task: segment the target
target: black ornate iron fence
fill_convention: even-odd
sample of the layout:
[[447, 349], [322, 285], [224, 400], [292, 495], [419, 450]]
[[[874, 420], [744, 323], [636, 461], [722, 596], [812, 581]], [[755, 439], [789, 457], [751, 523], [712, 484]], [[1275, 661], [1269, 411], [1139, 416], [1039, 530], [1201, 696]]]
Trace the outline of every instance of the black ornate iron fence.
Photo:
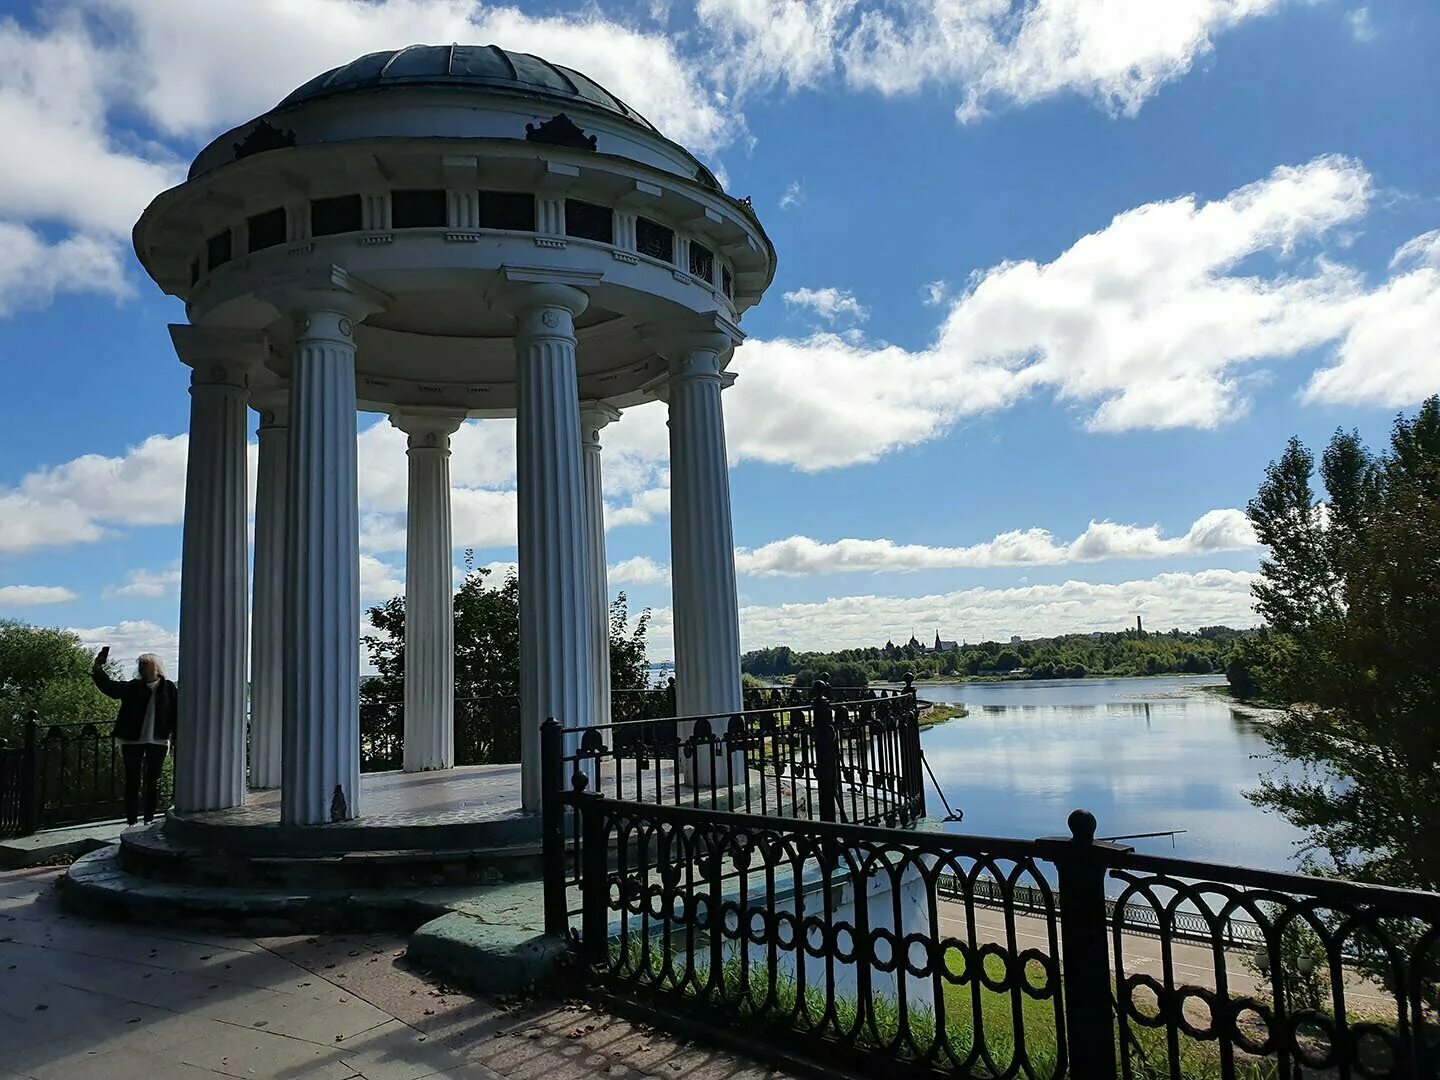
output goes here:
[[[1121, 1045], [1142, 1048], [1121, 1058], [1124, 1077], [1183, 1076], [1201, 1059], [1214, 1060], [1222, 1076], [1238, 1075], [1257, 1059], [1270, 1062], [1278, 1077], [1333, 1076], [1432, 1078], [1440, 1074], [1440, 894], [1125, 853], [1110, 860], [1106, 873], [1122, 889], [1114, 903], [1128, 912], [1143, 910], [1156, 924], [1158, 965], [1118, 921], [1112, 926], [1110, 956], [1115, 988], [1115, 1011]], [[1227, 949], [1228, 927], [1250, 925], [1255, 938], [1241, 965]], [[1210, 928], [1210, 940], [1199, 947], [1182, 948], [1197, 920]]]
[[1070, 837], [1024, 841], [740, 812], [715, 806], [595, 792], [583, 768], [560, 790], [554, 764], [564, 756], [562, 729], [547, 728], [546, 883], [547, 926], [570, 937], [602, 993], [631, 1007], [684, 1020], [730, 1039], [820, 1065], [876, 1075], [1101, 1080], [1220, 1078], [1386, 1077], [1420, 1080], [1440, 1075], [1440, 895], [1134, 854], [1127, 846], [1095, 840], [1095, 818], [1080, 810], [1070, 816]]
[[[520, 704], [517, 696], [494, 696], [454, 699], [455, 765], [468, 765], [516, 762], [520, 760]], [[403, 768], [404, 722], [404, 704], [400, 701], [361, 701], [360, 710], [361, 772], [397, 770]]]
[[[1228, 949], [1254, 948], [1263, 944], [1263, 935], [1259, 927], [1245, 918], [1232, 917], [1216, 925], [1198, 912], [1178, 909], [1164, 919], [1151, 907], [1132, 900], [1121, 908], [1112, 898], [1105, 901], [1107, 920], [1113, 925], [1120, 924], [1124, 933], [1159, 936], [1163, 929], [1176, 940], [1208, 943], [1218, 938]], [[1008, 907], [1023, 913], [1044, 913], [1050, 902], [1048, 895], [1025, 886], [1005, 887], [986, 878], [963, 884], [943, 874], [937, 881], [938, 894], [945, 900], [963, 899], [967, 891], [978, 905], [1002, 909]]]
[[579, 782], [619, 800], [646, 801], [762, 814], [905, 826], [924, 816], [924, 796], [915, 693], [902, 690], [841, 691], [853, 700], [832, 700], [830, 687], [820, 682], [804, 704], [747, 710], [728, 715], [676, 717], [567, 729], [547, 727], [549, 746], [542, 748], [547, 778], [561, 787]]
[[650, 721], [674, 717], [676, 713], [676, 700], [673, 678], [667, 686], [647, 689], [611, 690], [611, 722]]
[[[111, 737], [109, 723], [41, 723], [33, 715], [19, 726], [18, 745], [0, 748], [0, 835], [26, 835], [40, 829], [98, 821], [124, 815], [124, 769], [119, 744]], [[169, 757], [160, 781], [160, 805], [168, 805], [174, 791]]]

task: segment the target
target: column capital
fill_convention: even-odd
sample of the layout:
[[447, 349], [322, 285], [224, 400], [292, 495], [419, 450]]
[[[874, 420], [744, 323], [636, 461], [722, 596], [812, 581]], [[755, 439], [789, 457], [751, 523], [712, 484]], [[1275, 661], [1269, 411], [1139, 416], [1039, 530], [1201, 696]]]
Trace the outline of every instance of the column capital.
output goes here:
[[191, 387], [214, 386], [242, 389], [248, 386], [251, 372], [262, 369], [268, 353], [267, 339], [262, 332], [201, 327], [185, 324], [171, 324], [169, 328], [173, 344], [180, 361], [192, 369]]
[[288, 427], [289, 421], [290, 389], [287, 383], [272, 382], [261, 385], [251, 385], [249, 405], [259, 416], [259, 431]]
[[[642, 339], [670, 364], [672, 371], [698, 353], [708, 353], [725, 358], [746, 336], [735, 324], [717, 312], [709, 312], [676, 320], [638, 326], [637, 331]], [[717, 372], [724, 367], [722, 363], [715, 366]]]
[[670, 403], [673, 386], [687, 378], [708, 378], [717, 380], [722, 391], [734, 385], [738, 373], [718, 368], [718, 357], [711, 353], [712, 364], [703, 351], [689, 354], [694, 363], [671, 365], [671, 370], [652, 380], [642, 387], [642, 391], [650, 398]]
[[449, 437], [463, 424], [465, 417], [464, 413], [420, 407], [392, 412], [389, 416], [391, 424], [409, 436], [407, 445], [410, 451], [431, 449], [449, 453]]
[[572, 313], [578, 316], [588, 304], [588, 296], [582, 290], [599, 284], [604, 276], [598, 272], [546, 267], [531, 267], [507, 264], [499, 268], [499, 278], [490, 291], [490, 300], [514, 312], [519, 308], [549, 303], [559, 306], [569, 306], [566, 299], [573, 299], [576, 292], [584, 297], [578, 308], [573, 308]]
[[574, 337], [573, 320], [581, 315], [589, 306], [589, 296], [585, 288], [599, 283], [601, 275], [597, 273], [507, 266], [501, 268], [500, 281], [492, 288], [489, 298], [491, 304], [507, 312], [517, 320], [517, 334], [542, 337], [560, 335]]
[[333, 340], [353, 346], [355, 324], [388, 307], [394, 298], [351, 274], [337, 264], [328, 267], [299, 272], [280, 279], [260, 294], [264, 299], [293, 320], [295, 340]]
[[579, 406], [581, 445], [583, 449], [600, 450], [599, 434], [604, 427], [619, 420], [621, 416], [620, 410], [602, 401], [582, 401]]

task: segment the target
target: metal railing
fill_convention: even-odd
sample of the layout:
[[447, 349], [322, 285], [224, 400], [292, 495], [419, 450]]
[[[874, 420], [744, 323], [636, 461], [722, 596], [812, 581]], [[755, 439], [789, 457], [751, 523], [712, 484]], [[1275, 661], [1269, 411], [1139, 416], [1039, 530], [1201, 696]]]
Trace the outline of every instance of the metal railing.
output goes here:
[[[110, 734], [110, 723], [42, 723], [33, 712], [18, 728], [18, 745], [0, 748], [0, 835], [28, 835], [38, 830], [121, 817], [124, 812], [125, 778], [120, 746]], [[168, 806], [174, 788], [169, 756], [159, 782], [161, 806]]]
[[[908, 827], [925, 816], [925, 797], [920, 760], [918, 710], [913, 690], [882, 690], [847, 693], [851, 701], [831, 702], [829, 687], [821, 681], [810, 693], [812, 699], [803, 706], [749, 710], [726, 715], [675, 718], [566, 729], [551, 719], [541, 729], [543, 829], [546, 840], [547, 926], [561, 932], [568, 914], [561, 907], [566, 873], [579, 882], [579, 858], [566, 859], [564, 799], [579, 794], [604, 795], [614, 800], [777, 817]], [[569, 814], [571, 853], [581, 845], [579, 816]]]
[[[520, 761], [520, 701], [514, 696], [456, 698], [454, 702], [454, 765], [510, 763]], [[404, 727], [404, 701], [361, 701], [359, 709], [362, 772], [391, 771], [403, 768]]]
[[1098, 1080], [1209, 1077], [1435, 1077], [1440, 1069], [1440, 894], [1134, 854], [1128, 846], [1096, 840], [1094, 816], [1076, 810], [1067, 837], [1019, 840], [889, 828], [726, 807], [594, 790], [583, 768], [559, 789], [556, 763], [566, 758], [563, 728], [547, 728], [546, 859], [547, 928], [568, 934], [601, 994], [628, 1007], [673, 1018], [763, 1053], [871, 1075]]

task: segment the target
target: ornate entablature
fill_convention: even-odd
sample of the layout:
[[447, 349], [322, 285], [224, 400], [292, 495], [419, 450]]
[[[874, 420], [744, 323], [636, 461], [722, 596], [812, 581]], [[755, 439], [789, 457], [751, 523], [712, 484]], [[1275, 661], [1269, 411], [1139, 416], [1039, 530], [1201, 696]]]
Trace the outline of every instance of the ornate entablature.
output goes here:
[[526, 140], [530, 141], [594, 151], [597, 143], [597, 135], [588, 135], [563, 112], [540, 124], [526, 124]]
[[[494, 297], [504, 276], [517, 270], [574, 282], [591, 298], [576, 326], [581, 394], [627, 404], [652, 398], [667, 365], [639, 329], [716, 315], [733, 324], [758, 300], [774, 276], [775, 253], [751, 206], [725, 194], [700, 162], [608, 92], [579, 73], [497, 48], [418, 47], [367, 57], [310, 81], [268, 113], [219, 137], [197, 157], [187, 182], [157, 197], [135, 229], [137, 254], [162, 289], [186, 301], [190, 321], [268, 333], [284, 358], [291, 332], [273, 305], [286, 280], [339, 268], [394, 299], [356, 328], [358, 392], [374, 407], [452, 399], [471, 415], [509, 415], [515, 403], [511, 317]], [[284, 380], [283, 359], [271, 365]]]
[[296, 136], [294, 131], [277, 129], [267, 119], [261, 119], [241, 141], [234, 143], [234, 155], [236, 160], [267, 151], [292, 147], [296, 144]]

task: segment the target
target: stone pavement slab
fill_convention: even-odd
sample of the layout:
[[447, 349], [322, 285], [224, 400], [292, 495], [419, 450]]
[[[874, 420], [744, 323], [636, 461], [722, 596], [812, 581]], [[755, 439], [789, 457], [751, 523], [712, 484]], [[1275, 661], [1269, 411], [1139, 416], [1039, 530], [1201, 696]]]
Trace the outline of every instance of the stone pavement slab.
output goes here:
[[128, 826], [124, 821], [116, 820], [39, 831], [29, 836], [0, 839], [0, 870], [20, 869], [46, 865], [58, 860], [86, 853], [116, 841]]
[[0, 872], [0, 1078], [140, 1080], [229, 1077], [335, 1080], [412, 1080], [471, 1076], [484, 1080], [565, 1080], [599, 1077], [627, 1080], [683, 1076], [690, 1080], [756, 1080], [781, 1074], [715, 1050], [698, 1047], [580, 1004], [478, 997], [463, 993], [416, 969], [402, 936], [383, 934], [247, 938], [174, 927], [98, 922], [62, 911], [54, 889], [58, 868]]

